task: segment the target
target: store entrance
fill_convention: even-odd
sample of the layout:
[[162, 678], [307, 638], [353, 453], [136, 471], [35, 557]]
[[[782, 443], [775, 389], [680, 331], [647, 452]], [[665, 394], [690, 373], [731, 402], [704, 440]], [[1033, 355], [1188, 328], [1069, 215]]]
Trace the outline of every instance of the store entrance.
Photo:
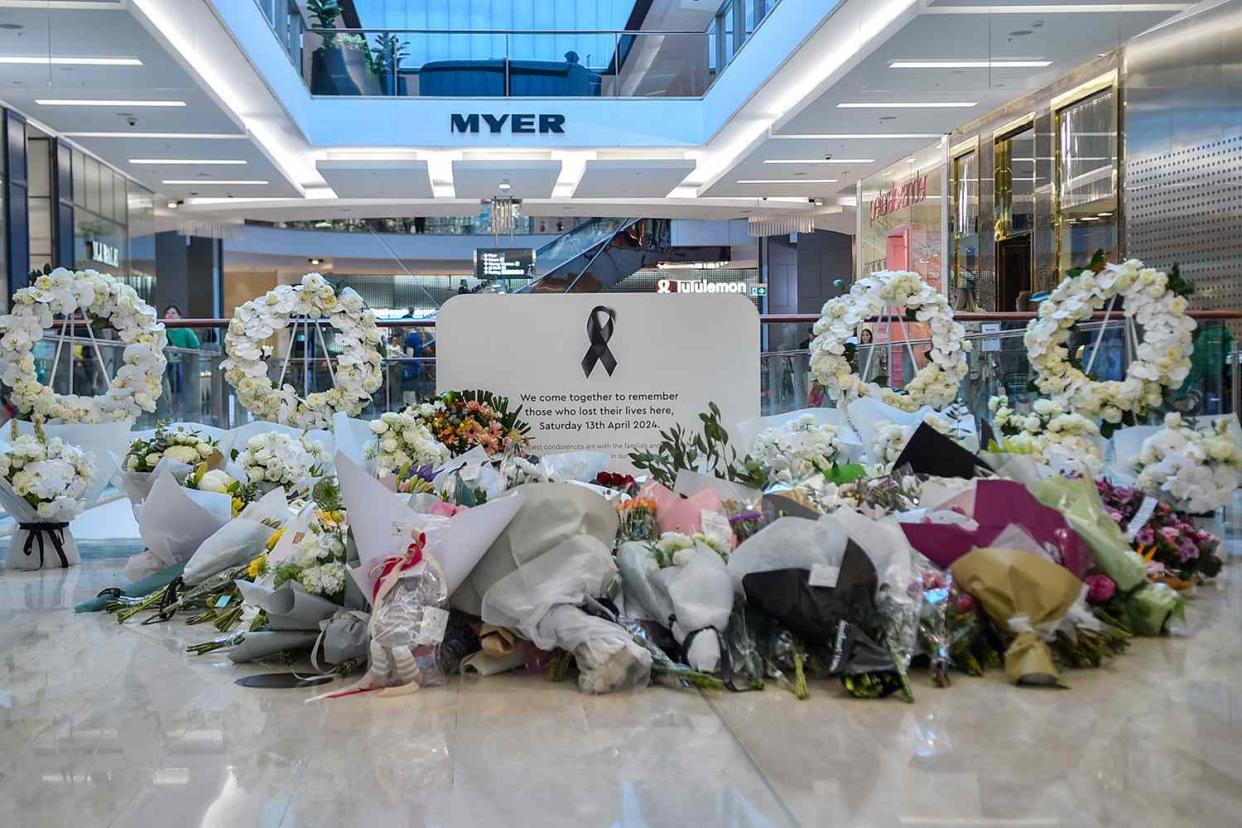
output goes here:
[[997, 241], [997, 310], [1003, 312], [1027, 309], [1015, 307], [1020, 292], [1031, 290], [1032, 241], [1030, 233]]

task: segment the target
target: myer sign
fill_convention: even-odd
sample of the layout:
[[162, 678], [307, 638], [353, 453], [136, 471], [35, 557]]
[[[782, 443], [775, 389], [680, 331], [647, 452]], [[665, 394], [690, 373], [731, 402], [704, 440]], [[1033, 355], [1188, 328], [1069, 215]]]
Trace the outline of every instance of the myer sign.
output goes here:
[[531, 113], [515, 114], [499, 114], [477, 113], [467, 114], [451, 113], [451, 131], [455, 133], [478, 134], [483, 127], [493, 134], [499, 134], [507, 130], [513, 134], [563, 134], [565, 118], [563, 114], [535, 114]]
[[90, 260], [114, 267], [119, 267], [119, 248], [96, 240], [86, 240], [87, 255]]
[[532, 451], [537, 454], [584, 450], [606, 451], [614, 458], [611, 468], [632, 470], [627, 455], [659, 444], [659, 432], [678, 424], [697, 433], [702, 425], [697, 416], [713, 401], [719, 406], [726, 429], [760, 414], [759, 316], [752, 302], [744, 296], [658, 296], [654, 294], [578, 294], [500, 295], [477, 294], [453, 297], [441, 308], [437, 321], [437, 384], [440, 391], [481, 387], [508, 397], [513, 405], [522, 404], [522, 418], [531, 425]]

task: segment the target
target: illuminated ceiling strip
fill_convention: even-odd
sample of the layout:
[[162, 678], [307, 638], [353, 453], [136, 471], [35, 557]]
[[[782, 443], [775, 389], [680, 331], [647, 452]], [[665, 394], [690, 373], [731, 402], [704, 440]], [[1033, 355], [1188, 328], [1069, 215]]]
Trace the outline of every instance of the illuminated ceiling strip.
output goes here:
[[1085, 3], [1083, 4], [1049, 5], [1045, 4], [1027, 5], [1021, 4], [1009, 6], [933, 6], [922, 10], [922, 14], [1047, 14], [1070, 13], [1130, 13], [1153, 12], [1181, 12], [1194, 5], [1190, 3], [1136, 3], [1124, 5], [1117, 3]]
[[236, 179], [232, 180], [216, 179], [164, 179], [161, 183], [167, 185], [265, 185], [271, 183], [267, 180], [253, 179]]
[[822, 184], [839, 183], [838, 179], [801, 179], [797, 180], [789, 179], [742, 179], [735, 182], [739, 184], [787, 184], [791, 185], [812, 184]]
[[990, 69], [1013, 68], [1042, 68], [1052, 65], [1052, 60], [984, 60], [894, 60], [888, 65], [894, 69]]
[[837, 134], [827, 133], [809, 133], [807, 134], [773, 134], [767, 137], [772, 139], [785, 140], [852, 140], [857, 139], [862, 140], [885, 139], [931, 139], [941, 137], [942, 133], [841, 133]]
[[65, 137], [78, 138], [99, 138], [154, 139], [235, 140], [249, 138], [244, 134], [204, 133], [146, 132], [90, 131], [71, 131], [59, 133]]
[[891, 108], [895, 109], [906, 108], [969, 108], [977, 106], [977, 102], [950, 102], [930, 101], [928, 102], [843, 102], [837, 104], [837, 108], [850, 109], [886, 109]]
[[34, 103], [44, 106], [100, 107], [129, 107], [138, 108], [149, 107], [166, 108], [185, 107], [187, 102], [180, 100], [135, 100], [113, 99], [36, 99]]
[[183, 159], [131, 158], [128, 163], [136, 165], [239, 165], [246, 165], [248, 161], [239, 159]]
[[834, 158], [826, 158], [822, 159], [772, 159], [764, 160], [764, 164], [802, 165], [807, 164], [866, 164], [873, 163], [875, 159], [849, 158], [842, 159]]
[[94, 66], [143, 66], [142, 60], [135, 57], [84, 57], [0, 55], [0, 64], [23, 65], [71, 65]]

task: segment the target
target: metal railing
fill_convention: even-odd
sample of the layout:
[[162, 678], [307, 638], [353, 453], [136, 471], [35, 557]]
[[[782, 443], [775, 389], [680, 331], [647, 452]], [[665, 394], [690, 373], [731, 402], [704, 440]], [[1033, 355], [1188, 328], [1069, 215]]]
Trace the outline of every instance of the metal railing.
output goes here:
[[702, 97], [780, 0], [726, 0], [704, 31], [674, 31], [627, 29], [459, 29], [335, 28], [336, 20], [315, 19], [313, 23], [331, 23], [326, 27], [309, 26], [293, 0], [255, 0], [312, 94], [334, 96], [467, 97]]

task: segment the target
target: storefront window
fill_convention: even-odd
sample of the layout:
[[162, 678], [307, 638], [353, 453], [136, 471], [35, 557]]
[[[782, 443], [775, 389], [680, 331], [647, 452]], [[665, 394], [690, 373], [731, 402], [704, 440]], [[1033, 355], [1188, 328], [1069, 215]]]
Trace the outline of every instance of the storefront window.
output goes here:
[[51, 265], [53, 250], [53, 221], [54, 213], [52, 202], [51, 140], [45, 137], [29, 137], [27, 143], [29, 258], [29, 267], [33, 270], [40, 270], [46, 265]]
[[973, 290], [977, 270], [979, 201], [978, 151], [973, 150], [954, 158], [952, 169], [952, 204], [949, 217], [952, 254], [951, 262], [954, 287], [959, 290]]
[[996, 234], [998, 239], [1031, 232], [1034, 227], [1035, 201], [1035, 135], [1032, 125], [998, 140], [995, 150]]
[[1117, 114], [1113, 90], [1110, 88], [1057, 110], [1056, 216], [1058, 263], [1060, 272], [1088, 263], [1096, 250], [1102, 249], [1113, 259], [1117, 250], [1118, 170]]
[[129, 185], [126, 179], [106, 165], [74, 149], [72, 159], [73, 172], [74, 244], [75, 268], [90, 269], [119, 276], [128, 275], [130, 267], [128, 192]]

